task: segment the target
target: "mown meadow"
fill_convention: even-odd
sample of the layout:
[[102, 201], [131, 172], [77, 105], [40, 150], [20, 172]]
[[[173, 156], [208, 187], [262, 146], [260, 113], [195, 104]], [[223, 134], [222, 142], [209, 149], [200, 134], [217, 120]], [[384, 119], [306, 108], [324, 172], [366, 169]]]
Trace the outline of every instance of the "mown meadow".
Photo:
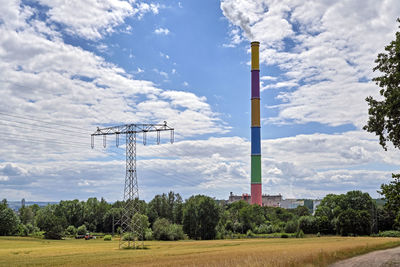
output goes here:
[[400, 245], [400, 238], [362, 237], [347, 237], [332, 236], [328, 237], [311, 237], [299, 239], [294, 238], [246, 239], [212, 240], [197, 241], [193, 240], [171, 241], [145, 241], [145, 249], [134, 250], [130, 249], [118, 249], [118, 240], [106, 241], [101, 239], [91, 240], [74, 239], [60, 240], [50, 240], [27, 237], [0, 237], [0, 266], [134, 266], [266, 266], [325, 266], [336, 261], [375, 250], [388, 248]]

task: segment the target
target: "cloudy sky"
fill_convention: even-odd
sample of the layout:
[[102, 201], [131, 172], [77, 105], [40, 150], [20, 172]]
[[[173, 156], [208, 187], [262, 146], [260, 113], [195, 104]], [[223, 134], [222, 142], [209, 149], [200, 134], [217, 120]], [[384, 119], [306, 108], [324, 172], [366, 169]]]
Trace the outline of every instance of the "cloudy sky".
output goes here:
[[107, 139], [107, 148], [103, 148], [101, 138], [96, 139], [95, 148], [91, 149], [90, 134], [100, 127], [132, 123], [157, 123], [165, 121], [175, 129], [175, 144], [169, 144], [169, 134], [162, 135], [162, 145], [156, 145], [156, 137], [149, 135], [145, 147], [138, 136], [137, 162], [140, 197], [149, 201], [154, 195], [173, 190], [186, 198], [194, 194], [204, 194], [225, 200], [231, 191], [237, 194], [250, 192], [250, 41], [260, 41], [263, 194], [282, 194], [284, 198], [320, 198], [329, 193], [342, 193], [352, 190], [361, 190], [377, 197], [380, 184], [390, 182], [392, 172], [399, 172], [400, 152], [391, 148], [386, 152], [380, 147], [375, 136], [361, 130], [368, 118], [365, 98], [370, 95], [377, 96], [379, 89], [370, 79], [379, 74], [372, 72], [375, 57], [392, 40], [397, 29], [396, 18], [400, 13], [400, 2], [396, 0], [379, 1], [261, 0], [160, 1], [118, 0], [0, 0], [0, 188], [0, 197], [11, 200], [50, 201], [96, 197], [114, 201], [122, 198], [125, 169], [124, 141], [118, 149], [112, 136]]

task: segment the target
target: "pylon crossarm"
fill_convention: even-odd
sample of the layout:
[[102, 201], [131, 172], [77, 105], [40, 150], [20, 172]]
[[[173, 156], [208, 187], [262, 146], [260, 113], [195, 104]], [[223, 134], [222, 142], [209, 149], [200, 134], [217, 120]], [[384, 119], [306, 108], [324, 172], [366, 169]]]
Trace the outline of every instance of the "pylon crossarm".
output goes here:
[[111, 127], [101, 128], [97, 128], [97, 130], [91, 136], [106, 135], [122, 134], [137, 133], [153, 132], [168, 131], [174, 131], [174, 128], [169, 127], [166, 123], [162, 124], [129, 124]]

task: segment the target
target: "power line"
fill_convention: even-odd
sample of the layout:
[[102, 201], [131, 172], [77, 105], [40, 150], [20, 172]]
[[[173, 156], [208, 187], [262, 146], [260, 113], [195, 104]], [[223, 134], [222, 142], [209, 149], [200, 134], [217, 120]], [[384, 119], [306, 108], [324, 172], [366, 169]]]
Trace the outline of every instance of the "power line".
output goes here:
[[[66, 131], [67, 132], [70, 132], [74, 134], [74, 135], [78, 134], [87, 136], [90, 133], [85, 133], [74, 131], [69, 130], [65, 129], [57, 128], [35, 124], [25, 122], [21, 122], [17, 121], [9, 120], [2, 118], [0, 118], [0, 121], [6, 121], [8, 122], [20, 124], [33, 126], [41, 128], [51, 129], [53, 131], [61, 131], [64, 135]], [[34, 128], [22, 127], [24, 126], [11, 125], [2, 123], [3, 125], [16, 127], [28, 129], [34, 130]]]
[[74, 128], [80, 130], [82, 130], [90, 132], [88, 129], [83, 128], [71, 125], [67, 125], [59, 123], [46, 121], [32, 118], [33, 117], [28, 117], [18, 114], [19, 115], [4, 113], [5, 112], [0, 112], [1, 115], [17, 118], [28, 120], [30, 120], [38, 122], [42, 122], [42, 123], [58, 125], [63, 127]]

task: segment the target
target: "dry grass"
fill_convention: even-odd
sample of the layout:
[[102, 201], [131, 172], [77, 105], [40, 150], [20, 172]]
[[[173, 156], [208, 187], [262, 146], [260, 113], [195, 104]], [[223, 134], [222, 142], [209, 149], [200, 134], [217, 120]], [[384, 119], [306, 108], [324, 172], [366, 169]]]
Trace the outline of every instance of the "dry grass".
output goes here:
[[374, 250], [392, 247], [400, 245], [400, 238], [344, 237], [329, 237], [294, 239], [253, 239], [231, 240], [197, 241], [184, 241], [168, 242], [154, 241], [145, 243], [148, 249], [140, 250], [118, 250], [118, 240], [111, 241], [95, 240], [62, 240], [58, 241], [28, 238], [6, 237], [0, 237], [0, 266], [138, 266], [175, 266], [179, 265], [190, 266], [325, 266], [335, 261]]

